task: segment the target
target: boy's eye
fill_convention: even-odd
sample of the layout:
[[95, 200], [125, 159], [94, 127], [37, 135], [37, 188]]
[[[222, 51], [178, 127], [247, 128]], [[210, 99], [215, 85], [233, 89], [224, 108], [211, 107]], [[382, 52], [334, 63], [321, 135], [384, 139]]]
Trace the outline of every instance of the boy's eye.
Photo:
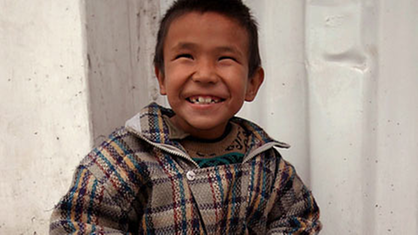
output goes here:
[[237, 60], [233, 57], [229, 56], [222, 56], [218, 59], [221, 60], [231, 60], [235, 61]]
[[193, 59], [193, 56], [190, 54], [189, 54], [183, 53], [185, 54], [180, 54], [175, 57], [175, 59], [183, 58], [192, 59]]

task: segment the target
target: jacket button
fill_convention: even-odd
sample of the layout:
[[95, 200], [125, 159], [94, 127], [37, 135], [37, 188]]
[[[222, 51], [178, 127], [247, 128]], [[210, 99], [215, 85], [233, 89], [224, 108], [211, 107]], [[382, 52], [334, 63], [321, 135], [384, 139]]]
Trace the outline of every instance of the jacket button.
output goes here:
[[193, 171], [188, 171], [186, 174], [187, 179], [191, 181], [193, 181], [194, 180], [196, 175], [195, 174]]

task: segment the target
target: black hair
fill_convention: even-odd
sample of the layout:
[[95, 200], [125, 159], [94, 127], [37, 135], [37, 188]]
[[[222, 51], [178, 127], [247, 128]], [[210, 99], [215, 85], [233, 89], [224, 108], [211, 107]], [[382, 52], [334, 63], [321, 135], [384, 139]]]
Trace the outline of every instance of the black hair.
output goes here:
[[252, 77], [256, 71], [261, 65], [261, 61], [258, 42], [258, 30], [257, 23], [250, 12], [250, 9], [240, 0], [176, 0], [167, 11], [161, 21], [157, 37], [157, 41], [155, 49], [154, 64], [163, 74], [164, 72], [164, 52], [163, 54], [165, 40], [170, 26], [173, 21], [186, 13], [195, 12], [199, 12], [203, 13], [208, 12], [215, 12], [235, 20], [235, 21], [247, 31], [248, 37], [248, 44], [249, 60], [248, 64], [249, 72], [249, 77]]

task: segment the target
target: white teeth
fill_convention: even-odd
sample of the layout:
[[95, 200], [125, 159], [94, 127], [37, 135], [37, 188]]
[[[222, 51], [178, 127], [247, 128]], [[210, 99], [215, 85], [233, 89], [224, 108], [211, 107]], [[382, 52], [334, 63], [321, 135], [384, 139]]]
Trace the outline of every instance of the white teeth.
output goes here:
[[195, 97], [188, 99], [193, 103], [203, 104], [218, 103], [219, 101], [218, 99], [214, 99], [207, 97], [209, 98], [201, 97]]

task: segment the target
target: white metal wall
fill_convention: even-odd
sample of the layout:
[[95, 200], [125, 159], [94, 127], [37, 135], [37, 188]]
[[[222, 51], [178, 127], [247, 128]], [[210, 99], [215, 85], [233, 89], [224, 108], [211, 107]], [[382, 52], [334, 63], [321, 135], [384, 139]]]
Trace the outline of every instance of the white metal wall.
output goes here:
[[301, 175], [310, 185], [322, 210], [323, 234], [418, 234], [418, 115], [418, 67], [416, 62], [418, 58], [418, 0], [355, 0], [337, 1], [331, 0], [291, 1], [266, 1], [247, 1], [253, 8], [260, 22], [264, 63], [267, 74], [267, 81], [256, 105], [248, 105], [243, 114], [262, 123], [276, 137], [291, 144], [296, 150], [284, 153], [285, 157], [296, 165]]
[[[239, 114], [260, 123], [273, 137], [293, 145], [290, 150], [282, 151], [285, 158], [294, 164], [305, 182], [310, 185], [321, 208], [324, 227], [322, 234], [364, 234], [368, 235], [395, 234], [418, 235], [418, 91], [418, 0], [246, 0], [259, 21], [261, 50], [266, 74], [266, 80], [256, 101], [246, 105]], [[154, 100], [164, 103], [164, 98], [157, 95], [151, 62], [156, 25], [160, 16], [173, 0], [114, 0], [78, 1], [72, 4], [43, 0], [26, 1], [14, 0], [0, 0], [0, 132], [0, 201], [0, 234], [46, 234], [49, 216], [53, 205], [68, 188], [74, 166], [91, 147], [149, 101]]]

